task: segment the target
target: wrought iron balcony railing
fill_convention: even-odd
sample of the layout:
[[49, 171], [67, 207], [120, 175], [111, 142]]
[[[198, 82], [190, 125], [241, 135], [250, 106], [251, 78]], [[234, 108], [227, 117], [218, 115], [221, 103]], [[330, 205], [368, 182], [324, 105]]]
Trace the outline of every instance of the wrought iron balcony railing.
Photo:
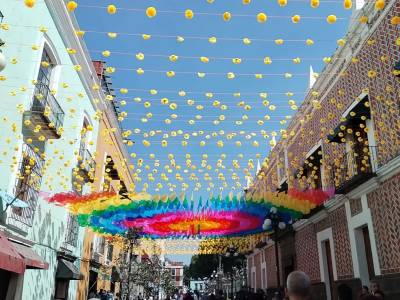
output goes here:
[[96, 167], [96, 162], [93, 157], [91, 153], [85, 146], [81, 146], [79, 150], [79, 154], [80, 160], [78, 161], [78, 165], [79, 169], [82, 174], [88, 181], [93, 182], [94, 178], [94, 175]]
[[363, 183], [376, 176], [377, 162], [377, 147], [373, 146], [360, 146], [362, 147], [353, 148], [342, 157], [336, 159], [334, 164], [330, 167], [332, 181], [335, 186], [335, 190], [337, 194], [347, 193]]
[[48, 138], [52, 138], [57, 139], [61, 137], [60, 129], [63, 125], [65, 113], [64, 112], [47, 84], [40, 82], [36, 84], [35, 89], [32, 105], [29, 111], [26, 111], [24, 115], [24, 119], [29, 118], [34, 128], [37, 124], [42, 128], [41, 133], [44, 133]]
[[13, 208], [9, 216], [10, 219], [16, 220], [28, 226], [32, 226], [33, 222], [34, 214], [37, 204], [42, 178], [42, 173], [44, 164], [44, 160], [35, 149], [24, 143], [22, 150], [22, 158], [19, 164], [19, 170], [14, 189], [14, 195], [18, 196], [18, 198], [28, 203], [28, 207], [24, 208]]

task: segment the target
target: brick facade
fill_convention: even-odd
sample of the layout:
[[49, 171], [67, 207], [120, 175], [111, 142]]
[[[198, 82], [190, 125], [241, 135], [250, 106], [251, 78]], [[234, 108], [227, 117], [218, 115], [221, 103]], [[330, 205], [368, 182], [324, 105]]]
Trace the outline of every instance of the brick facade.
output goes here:
[[400, 174], [384, 182], [378, 189], [367, 195], [368, 200], [368, 204], [371, 210], [378, 251], [379, 261], [382, 274], [399, 273], [400, 271], [400, 220]]
[[[323, 189], [334, 188], [333, 169], [344, 167], [338, 159], [346, 156], [346, 143], [330, 143], [326, 137], [340, 124], [342, 116], [361, 94], [367, 95], [377, 155], [376, 164], [378, 168], [384, 166], [400, 155], [400, 79], [393, 74], [394, 65], [400, 61], [400, 46], [395, 43], [400, 36], [400, 26], [389, 24], [392, 17], [400, 15], [400, 0], [387, 1], [387, 9], [377, 13], [373, 8], [373, 3], [368, 3], [365, 11], [371, 12], [369, 24], [360, 25], [353, 34], [353, 38], [348, 41], [351, 46], [333, 56], [333, 62], [324, 69], [327, 74], [322, 73], [287, 129], [288, 138], [280, 141], [270, 154], [253, 186], [252, 191], [275, 191], [279, 186], [278, 170], [279, 158], [286, 149], [288, 163], [287, 174], [289, 188], [306, 188], [294, 174], [303, 166], [309, 150], [321, 142], [323, 179]], [[351, 249], [345, 206], [340, 205], [327, 211], [327, 215], [315, 222], [309, 222], [295, 233], [294, 241], [296, 256], [296, 268], [305, 271], [315, 283], [321, 282], [317, 240], [317, 233], [327, 228], [332, 228], [333, 242], [338, 280], [352, 280], [354, 274]], [[380, 267], [382, 274], [400, 273], [400, 174], [384, 181], [381, 186], [367, 195], [376, 239]], [[268, 287], [276, 286], [275, 257], [272, 247], [266, 249]], [[361, 212], [361, 199], [352, 199], [350, 215], [354, 216]], [[313, 101], [319, 101], [320, 108], [313, 107]], [[372, 140], [363, 141], [366, 146]], [[357, 129], [365, 135], [367, 131]], [[335, 60], [336, 55], [341, 58]]]
[[308, 274], [312, 282], [320, 282], [320, 272], [318, 254], [317, 241], [316, 236], [315, 229], [313, 225], [309, 225], [295, 233], [295, 240], [296, 262], [296, 269], [301, 270]]

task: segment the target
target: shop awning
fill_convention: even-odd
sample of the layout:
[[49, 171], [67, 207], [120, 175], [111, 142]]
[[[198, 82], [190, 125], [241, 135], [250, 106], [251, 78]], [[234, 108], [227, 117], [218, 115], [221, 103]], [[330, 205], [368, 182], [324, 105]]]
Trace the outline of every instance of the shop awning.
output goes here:
[[43, 259], [33, 250], [31, 248], [21, 244], [16, 243], [12, 243], [15, 249], [20, 255], [24, 260], [27, 269], [48, 269], [49, 266], [47, 262], [43, 261]]
[[73, 262], [63, 259], [59, 259], [58, 261], [58, 265], [56, 275], [57, 280], [58, 279], [73, 280], [79, 280], [83, 279], [83, 276], [78, 269], [73, 263]]
[[10, 242], [4, 232], [0, 231], [0, 268], [8, 271], [20, 274], [24, 273], [26, 266], [24, 260], [17, 251], [14, 247], [13, 243]]

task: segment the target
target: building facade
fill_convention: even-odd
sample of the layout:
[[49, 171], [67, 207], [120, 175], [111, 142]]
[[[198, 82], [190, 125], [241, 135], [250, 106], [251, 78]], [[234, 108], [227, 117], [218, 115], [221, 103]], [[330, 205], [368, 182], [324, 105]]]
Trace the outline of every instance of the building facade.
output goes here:
[[[399, 100], [400, 84], [396, 65], [400, 59], [398, 26], [393, 24], [392, 19], [400, 14], [400, 1], [387, 1], [384, 10], [375, 10], [373, 2], [361, 1], [357, 2], [348, 33], [345, 38], [347, 44], [338, 48], [332, 57], [332, 61], [319, 76], [311, 88], [283, 138], [273, 149], [253, 185], [248, 191], [249, 194], [265, 191], [284, 192], [286, 187], [304, 190], [311, 188], [324, 190], [334, 195], [322, 205], [278, 235], [278, 259], [281, 284], [285, 281], [288, 274], [295, 269], [303, 270], [310, 276], [317, 299], [337, 299], [337, 287], [343, 283], [352, 288], [355, 297], [363, 285], [368, 285], [371, 280], [378, 281], [389, 299], [398, 299], [400, 295], [400, 254], [398, 246], [400, 242], [400, 198], [399, 194], [400, 180], [400, 133]], [[255, 249], [248, 257], [248, 282], [253, 289], [264, 289], [271, 291], [277, 288], [277, 269], [273, 240], [268, 240], [266, 245]]]
[[[122, 139], [123, 132], [118, 119], [120, 113], [112, 101], [107, 101], [105, 108], [102, 112], [97, 139], [96, 158], [96, 166], [94, 180], [92, 187], [92, 191], [113, 191], [118, 193], [122, 197], [129, 197], [129, 193], [134, 192], [134, 184], [130, 169], [128, 152], [126, 146], [133, 142]], [[116, 293], [120, 293], [120, 287], [118, 269], [121, 249], [118, 244], [115, 244], [94, 233], [90, 229], [86, 229], [82, 256], [86, 258], [85, 262], [81, 264], [81, 271], [84, 276], [85, 280], [80, 281], [78, 290], [77, 299], [86, 299], [90, 291], [96, 292], [102, 289]], [[94, 61], [93, 63], [103, 91], [104, 95], [114, 97], [111, 83], [106, 75], [106, 67], [104, 62], [98, 61]]]
[[184, 283], [183, 282], [183, 269], [184, 265], [183, 262], [179, 262], [168, 260], [170, 259], [165, 259], [165, 263], [164, 268], [170, 272], [172, 280], [176, 288], [179, 289], [183, 288]]
[[[115, 116], [110, 120], [110, 103], [105, 97], [106, 93], [100, 88], [102, 83], [78, 31], [79, 27], [73, 15], [68, 12], [63, 1], [44, 0], [36, 3], [33, 8], [26, 7], [24, 3], [6, 0], [1, 4], [1, 22], [0, 37], [5, 43], [2, 49], [8, 63], [5, 69], [0, 72], [1, 124], [0, 151], [0, 171], [2, 175], [0, 197], [2, 210], [0, 218], [0, 299], [76, 299], [78, 292], [78, 282], [89, 281], [86, 271], [90, 261], [99, 261], [106, 281], [113, 275], [112, 262], [119, 252], [98, 236], [87, 250], [87, 232], [79, 226], [77, 219], [64, 208], [49, 204], [46, 199], [55, 193], [70, 192], [79, 194], [102, 190], [101, 186], [108, 179], [108, 189], [119, 190], [120, 194], [126, 193], [133, 184], [131, 179], [127, 177], [127, 169], [120, 169], [117, 162], [111, 169], [111, 173], [108, 177], [99, 171], [108, 163], [114, 161], [126, 162], [126, 154], [123, 159], [110, 145], [123, 143]], [[124, 179], [125, 185], [115, 183], [115, 172]], [[113, 127], [118, 127], [109, 138], [103, 136], [107, 130], [114, 131]], [[112, 289], [104, 283], [104, 288]]]

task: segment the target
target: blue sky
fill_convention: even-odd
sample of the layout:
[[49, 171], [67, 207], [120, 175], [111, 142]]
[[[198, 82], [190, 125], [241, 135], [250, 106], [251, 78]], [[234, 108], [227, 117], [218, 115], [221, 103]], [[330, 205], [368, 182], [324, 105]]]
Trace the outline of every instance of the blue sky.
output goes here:
[[[285, 8], [279, 7], [277, 1], [253, 0], [250, 5], [243, 5], [240, 0], [217, 0], [211, 5], [206, 0], [188, 1], [121, 1], [86, 0], [80, 2], [76, 13], [81, 29], [86, 31], [85, 40], [94, 59], [104, 59], [108, 65], [117, 68], [111, 79], [116, 90], [122, 87], [129, 89], [128, 95], [117, 94], [117, 101], [126, 100], [127, 105], [121, 108], [129, 113], [122, 124], [125, 129], [141, 129], [141, 134], [134, 134], [130, 137], [137, 143], [128, 150], [138, 155], [133, 161], [143, 182], [137, 182], [137, 189], [141, 190], [144, 182], [149, 182], [148, 193], [170, 193], [168, 183], [178, 185], [174, 189], [179, 195], [182, 183], [175, 180], [175, 173], [179, 173], [190, 186], [186, 194], [191, 195], [195, 183], [187, 178], [194, 172], [199, 179], [200, 188], [194, 191], [194, 197], [207, 197], [210, 192], [206, 190], [209, 184], [203, 181], [204, 173], [209, 173], [215, 186], [212, 190], [218, 195], [222, 181], [217, 179], [219, 172], [225, 175], [227, 186], [223, 191], [223, 195], [229, 193], [234, 185], [231, 179], [232, 159], [237, 159], [241, 168], [233, 170], [240, 178], [240, 182], [245, 185], [243, 168], [247, 168], [249, 158], [257, 162], [256, 153], [261, 155], [260, 162], [270, 151], [267, 139], [263, 138], [260, 131], [264, 130], [269, 134], [287, 126], [279, 122], [295, 112], [289, 108], [288, 100], [293, 98], [299, 106], [308, 87], [308, 75], [294, 75], [290, 80], [281, 75], [287, 72], [295, 74], [308, 74], [310, 63], [318, 73], [323, 67], [322, 58], [331, 55], [337, 46], [335, 41], [345, 35], [350, 12], [343, 9], [342, 1], [322, 1], [318, 9], [310, 8], [309, 1], [291, 0]], [[162, 135], [146, 138], [153, 144], [147, 148], [142, 145], [144, 131], [161, 130], [165, 133], [180, 130], [191, 133], [200, 130], [204, 131], [203, 136], [195, 137], [191, 136], [186, 147], [181, 146], [182, 136], [168, 138], [168, 148], [161, 148]], [[260, 73], [281, 74], [257, 79], [253, 76], [239, 76], [229, 81], [225, 75], [212, 75], [208, 73], [223, 73], [250, 74]], [[163, 166], [169, 163], [167, 153], [173, 153], [177, 162], [183, 169], [167, 173]], [[207, 140], [205, 136], [221, 130], [225, 132], [236, 132], [238, 136], [229, 141], [224, 135]], [[259, 92], [269, 93], [267, 99], [277, 108], [274, 112], [263, 106]], [[150, 6], [157, 7], [158, 13], [154, 19], [147, 18], [143, 10]], [[192, 162], [198, 169], [185, 172], [185, 154], [190, 154]], [[160, 104], [160, 99], [165, 97], [179, 107], [175, 110]], [[260, 12], [265, 12], [269, 17], [267, 23], [259, 24], [255, 16]], [[169, 79], [164, 73], [150, 72], [145, 70], [173, 70], [178, 74]], [[109, 15], [103, 7], [113, 3], [119, 9], [115, 15]], [[334, 13], [339, 19], [335, 25], [326, 24], [325, 17]], [[207, 163], [214, 169], [208, 170], [201, 166], [201, 154], [208, 154]], [[182, 12], [191, 8], [195, 14], [192, 20], [186, 20]], [[158, 168], [154, 183], [147, 181], [147, 173]], [[211, 105], [216, 99], [229, 107], [226, 111]], [[228, 22], [222, 21], [222, 14], [225, 10], [231, 12], [233, 18]], [[308, 38], [314, 39], [314, 46], [308, 46], [303, 42], [291, 42], [287, 40], [304, 40]], [[293, 24], [289, 18], [296, 13], [303, 17], [299, 24]], [[115, 39], [110, 39], [106, 34], [98, 32], [130, 33], [120, 35]], [[225, 169], [215, 166], [221, 154], [226, 154], [223, 164]], [[179, 72], [203, 72], [207, 75], [202, 79], [193, 74], [179, 74]], [[163, 122], [172, 114], [179, 116], [169, 126]], [[241, 100], [252, 107], [248, 112], [237, 105]], [[267, 114], [272, 118], [261, 126], [256, 123]], [[227, 118], [218, 125], [211, 123], [222, 114]], [[170, 62], [166, 56], [173, 54], [179, 56], [178, 62]], [[154, 167], [154, 160], [148, 157], [152, 152], [159, 161], [160, 167]], [[241, 125], [235, 124], [245, 113], [249, 119]], [[193, 125], [188, 124], [188, 120], [194, 119], [197, 114], [203, 117]], [[271, 57], [272, 65], [265, 65], [262, 61], [265, 56]], [[243, 63], [235, 65], [229, 58], [240, 57]], [[245, 45], [239, 40], [246, 37], [252, 40], [251, 45]], [[273, 43], [276, 38], [287, 41], [279, 47]], [[141, 62], [135, 58], [135, 54], [140, 52], [146, 56]], [[153, 115], [146, 124], [141, 121], [150, 111]], [[200, 61], [199, 56], [209, 57], [210, 61], [207, 65]], [[216, 36], [218, 42], [212, 45], [206, 38]], [[103, 50], [110, 50], [111, 56], [107, 58], [101, 56]], [[162, 172], [167, 174], [169, 182], [159, 180]], [[140, 35], [144, 33], [153, 35], [151, 39], [143, 40]], [[143, 68], [146, 72], [140, 76], [135, 73], [137, 68]], [[301, 64], [295, 64], [290, 60], [297, 57], [302, 59]], [[177, 43], [175, 36], [185, 37], [184, 43]], [[137, 166], [137, 158], [142, 158], [144, 162], [142, 167]], [[207, 98], [204, 92], [214, 92], [213, 98]], [[224, 148], [217, 147], [218, 139], [224, 142]], [[159, 91], [157, 95], [150, 95], [151, 88]], [[292, 91], [295, 95], [288, 98], [284, 93]], [[177, 91], [186, 91], [186, 96], [180, 97]], [[241, 92], [241, 98], [234, 97], [233, 92]], [[234, 146], [237, 140], [242, 141], [242, 147]], [[199, 103], [205, 108], [200, 111], [195, 108]], [[194, 100], [194, 106], [187, 105], [188, 99]], [[257, 133], [248, 141], [245, 135]], [[206, 146], [199, 147], [200, 140], [206, 141]], [[150, 109], [143, 106], [146, 101], [151, 103]], [[200, 13], [218, 13], [219, 15], [201, 15]], [[140, 103], [133, 101], [137, 96], [142, 99]], [[251, 145], [254, 140], [258, 141], [259, 147]], [[156, 184], [160, 182], [164, 186], [158, 190]], [[162, 11], [176, 11], [181, 13], [163, 13]], [[322, 17], [322, 19], [308, 19], [304, 17]], [[243, 154], [243, 159], [238, 158], [238, 154]], [[190, 39], [194, 36], [204, 39]], [[240, 136], [239, 131], [246, 132]], [[253, 15], [241, 17], [237, 15]], [[156, 37], [159, 35], [172, 37]], [[150, 169], [145, 169], [146, 163]], [[235, 193], [241, 190], [236, 188]]]
[[[322, 1], [318, 9], [310, 8], [308, 1], [290, 0], [288, 5], [282, 9], [275, 1], [253, 0], [250, 5], [244, 6], [240, 0], [217, 0], [211, 5], [204, 0], [190, 1], [165, 0], [153, 1], [120, 1], [87, 0], [80, 2], [76, 14], [82, 30], [86, 30], [85, 40], [94, 59], [104, 59], [109, 66], [117, 67], [111, 78], [116, 91], [123, 87], [130, 91], [127, 95], [117, 94], [118, 101], [126, 99], [127, 105], [121, 108], [129, 113], [123, 124], [124, 129], [140, 129], [142, 134], [135, 134], [131, 137], [136, 143], [130, 150], [138, 155], [133, 161], [143, 182], [137, 182], [137, 190], [141, 190], [147, 179], [147, 173], [157, 169], [154, 183], [149, 182], [148, 193], [170, 193], [168, 183], [178, 186], [174, 189], [179, 195], [182, 183], [174, 179], [178, 172], [190, 186], [186, 194], [191, 195], [195, 183], [187, 178], [192, 173], [197, 175], [201, 187], [193, 193], [195, 199], [209, 196], [208, 183], [203, 180], [204, 173], [209, 173], [215, 186], [212, 190], [216, 196], [222, 183], [217, 177], [220, 172], [224, 174], [227, 184], [222, 193], [226, 195], [231, 191], [237, 194], [242, 188], [233, 189], [232, 171], [238, 174], [242, 186], [246, 184], [243, 168], [247, 168], [249, 158], [257, 162], [256, 153], [261, 154], [260, 162], [270, 151], [269, 140], [262, 137], [260, 131], [264, 130], [269, 134], [287, 126], [279, 122], [295, 112], [289, 108], [288, 100], [293, 99], [299, 106], [308, 88], [308, 76], [295, 76], [291, 79], [285, 79], [283, 75], [266, 77], [256, 80], [254, 76], [238, 76], [233, 80], [228, 80], [225, 75], [207, 75], [208, 73], [283, 74], [287, 72], [295, 74], [308, 74], [310, 63], [316, 72], [320, 72], [324, 65], [322, 58], [331, 55], [337, 46], [336, 40], [343, 37], [348, 25], [350, 12], [343, 9], [341, 1]], [[182, 136], [168, 138], [168, 148], [161, 148], [162, 135], [146, 138], [153, 144], [147, 148], [142, 145], [143, 131], [162, 130], [164, 134], [180, 130], [190, 133], [203, 130], [203, 136], [189, 138], [187, 147], [181, 147]], [[169, 163], [168, 153], [174, 154], [177, 164], [183, 168], [168, 174], [163, 167]], [[205, 136], [221, 130], [225, 132], [236, 132], [238, 136], [229, 141], [224, 135], [207, 140]], [[267, 99], [277, 108], [272, 112], [262, 104], [259, 92], [269, 93]], [[154, 19], [147, 18], [143, 10], [150, 6], [157, 7], [158, 13]], [[185, 154], [190, 154], [192, 162], [198, 169], [185, 172]], [[333, 25], [326, 24], [325, 17], [331, 13], [343, 18]], [[179, 106], [175, 111], [161, 104], [160, 99], [165, 97]], [[119, 8], [117, 14], [109, 16], [103, 7], [113, 3]], [[145, 70], [173, 70], [178, 74], [170, 79], [163, 73], [152, 73]], [[259, 24], [255, 17], [258, 12], [264, 12], [270, 17], [266, 23]], [[212, 171], [200, 166], [203, 153], [208, 155], [207, 164], [212, 165]], [[192, 20], [184, 19], [183, 12], [187, 9], [192, 9], [195, 15]], [[315, 40], [314, 46], [308, 46], [303, 42], [290, 42], [286, 40], [304, 40], [308, 38]], [[211, 105], [216, 99], [229, 107], [224, 111]], [[223, 21], [221, 16], [224, 11], [232, 12], [232, 19], [228, 22]], [[227, 155], [223, 163], [225, 169], [215, 166], [222, 153]], [[179, 74], [178, 72], [203, 72], [207, 74], [202, 80], [194, 74]], [[291, 23], [290, 16], [298, 14], [304, 18], [297, 24]], [[106, 34], [98, 32], [130, 33], [120, 35], [115, 39], [110, 39]], [[169, 126], [163, 122], [172, 114], [179, 116]], [[227, 117], [218, 126], [211, 123], [222, 114]], [[252, 107], [248, 112], [237, 105], [241, 100]], [[272, 118], [261, 126], [256, 123], [267, 114]], [[235, 66], [229, 58], [240, 57], [243, 63]], [[235, 124], [245, 113], [249, 119], [241, 125]], [[197, 114], [203, 117], [193, 125], [188, 124], [188, 120], [194, 119]], [[155, 160], [148, 157], [152, 152], [159, 161], [160, 167], [154, 167]], [[180, 57], [174, 64], [166, 57], [173, 54]], [[210, 62], [206, 65], [199, 60], [200, 56], [210, 57]], [[272, 65], [265, 65], [262, 61], [265, 56], [271, 57]], [[190, 256], [172, 256], [173, 259], [189, 261]], [[278, 46], [273, 43], [274, 39], [285, 39], [284, 45]], [[135, 54], [140, 52], [146, 56], [141, 62], [135, 58]], [[150, 111], [153, 115], [146, 124], [141, 121]], [[247, 37], [253, 41], [250, 45], [244, 45], [240, 40]], [[214, 36], [218, 39], [216, 44], [210, 44], [206, 38]], [[232, 169], [233, 159], [237, 159], [241, 169]], [[107, 59], [100, 56], [105, 49], [112, 53]], [[303, 63], [296, 65], [290, 60], [299, 56]], [[142, 33], [152, 35], [151, 39], [144, 41], [141, 37]], [[169, 182], [159, 179], [162, 172], [167, 174]], [[186, 38], [183, 43], [176, 42], [176, 35]], [[140, 76], [134, 71], [139, 67], [146, 72]], [[218, 139], [224, 142], [223, 149], [216, 146]], [[145, 160], [142, 167], [136, 166], [139, 158]], [[205, 92], [214, 92], [212, 99], [205, 97]], [[151, 88], [159, 91], [157, 95], [150, 95]], [[195, 100], [193, 106], [188, 106], [187, 99]], [[242, 141], [242, 147], [235, 147], [236, 140]], [[180, 97], [177, 91], [186, 91], [186, 96]], [[143, 107], [146, 100], [152, 104], [150, 108]], [[260, 147], [252, 147], [253, 140], [258, 141]], [[234, 97], [233, 92], [241, 92], [241, 98]], [[200, 15], [199, 13], [217, 13], [221, 15]], [[200, 140], [206, 141], [206, 146], [199, 147]], [[294, 96], [288, 98], [284, 93], [293, 92]], [[249, 141], [244, 136], [256, 133]], [[303, 17], [323, 17], [323, 19], [307, 19]], [[200, 111], [195, 108], [200, 104], [205, 108]], [[156, 184], [160, 182], [164, 187], [158, 190]], [[165, 10], [183, 13], [161, 13]], [[140, 103], [133, 101], [137, 97], [143, 99]], [[253, 17], [240, 17], [236, 15], [253, 15]], [[201, 37], [193, 40], [190, 36]], [[145, 169], [146, 163], [151, 170]], [[243, 153], [243, 159], [237, 156]], [[123, 71], [119, 68], [132, 69]]]

